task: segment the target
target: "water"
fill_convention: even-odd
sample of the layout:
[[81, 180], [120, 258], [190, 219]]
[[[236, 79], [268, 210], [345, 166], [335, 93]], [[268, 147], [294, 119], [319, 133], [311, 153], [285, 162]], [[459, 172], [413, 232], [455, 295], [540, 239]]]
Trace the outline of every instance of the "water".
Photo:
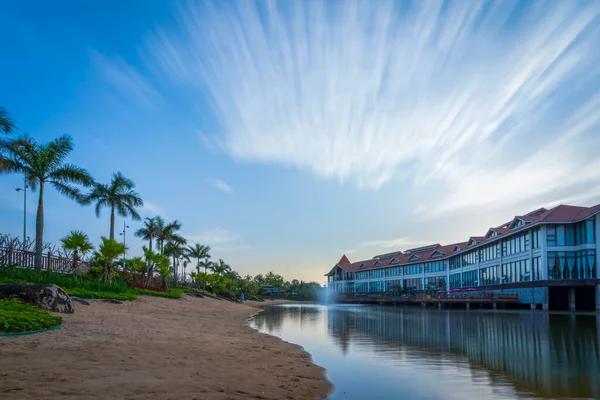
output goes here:
[[336, 387], [331, 399], [473, 399], [513, 399], [600, 398], [600, 315], [549, 314], [541, 311], [510, 312], [441, 310], [406, 307], [351, 305], [288, 305], [269, 307], [254, 319], [252, 326], [261, 331], [300, 345], [312, 355], [314, 362], [326, 369], [328, 378]]

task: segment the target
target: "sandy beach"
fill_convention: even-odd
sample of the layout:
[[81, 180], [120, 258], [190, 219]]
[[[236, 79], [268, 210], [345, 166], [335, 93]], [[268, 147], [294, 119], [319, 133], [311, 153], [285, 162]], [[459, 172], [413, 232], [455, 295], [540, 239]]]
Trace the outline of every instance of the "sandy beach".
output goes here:
[[65, 324], [61, 330], [14, 338], [0, 338], [0, 399], [228, 399], [315, 399], [326, 398], [332, 385], [325, 379], [321, 368], [311, 363], [310, 356], [298, 346], [258, 332], [245, 326], [246, 318], [260, 310], [255, 307], [210, 299], [199, 299], [186, 296], [180, 300], [140, 297], [137, 301], [114, 305], [94, 300], [90, 306], [76, 304], [76, 314], [64, 316]]

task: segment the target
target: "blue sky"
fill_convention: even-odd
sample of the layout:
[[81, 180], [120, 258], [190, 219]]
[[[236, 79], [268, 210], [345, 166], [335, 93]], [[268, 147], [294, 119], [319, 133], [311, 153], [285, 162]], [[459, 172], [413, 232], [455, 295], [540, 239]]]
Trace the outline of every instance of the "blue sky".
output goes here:
[[[181, 220], [187, 239], [211, 245], [215, 257], [224, 259], [243, 275], [275, 270], [287, 277], [319, 281], [344, 252], [353, 260], [430, 243], [462, 241], [536, 207], [560, 204], [590, 205], [600, 203], [600, 52], [600, 3], [594, 1], [500, 2], [400, 2], [242, 1], [236, 2], [64, 1], [56, 2], [7, 0], [0, 11], [2, 46], [0, 105], [8, 109], [22, 131], [44, 142], [66, 132], [74, 138], [75, 150], [70, 161], [88, 169], [98, 181], [108, 181], [117, 170], [134, 180], [146, 204], [141, 214]], [[85, 230], [97, 244], [100, 235], [108, 235], [108, 212], [97, 220], [91, 207], [81, 207], [51, 191], [47, 195], [46, 240], [56, 241], [72, 229]], [[13, 190], [20, 184], [19, 176], [1, 176], [0, 181], [0, 232], [21, 234], [22, 197]], [[36, 198], [29, 196], [29, 228], [32, 233]], [[128, 234], [131, 252], [138, 251], [142, 243]], [[140, 223], [128, 221], [133, 231]]]

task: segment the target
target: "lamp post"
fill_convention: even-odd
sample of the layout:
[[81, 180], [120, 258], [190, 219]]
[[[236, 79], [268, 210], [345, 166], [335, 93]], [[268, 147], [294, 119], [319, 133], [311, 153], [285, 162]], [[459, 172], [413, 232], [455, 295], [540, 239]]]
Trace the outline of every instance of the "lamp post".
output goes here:
[[23, 188], [18, 188], [14, 189], [18, 192], [19, 192], [23, 191], [24, 199], [24, 205], [23, 224], [23, 251], [25, 251], [26, 247], [26, 204], [27, 206], [26, 199], [26, 195], [28, 186], [27, 183], [27, 179], [25, 176], [24, 181], [24, 183]]
[[124, 262], [126, 254], [126, 229], [130, 228], [129, 227], [124, 221], [124, 226], [123, 230], [120, 234], [120, 236], [123, 236], [123, 244], [125, 248], [125, 251], [122, 259], [123, 267], [124, 269]]

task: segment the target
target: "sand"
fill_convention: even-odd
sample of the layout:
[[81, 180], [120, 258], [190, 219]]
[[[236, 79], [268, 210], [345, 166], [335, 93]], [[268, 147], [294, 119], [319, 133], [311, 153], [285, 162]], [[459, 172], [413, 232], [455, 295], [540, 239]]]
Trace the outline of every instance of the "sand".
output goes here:
[[246, 319], [259, 310], [255, 307], [210, 299], [199, 299], [186, 296], [180, 300], [144, 297], [132, 302], [114, 305], [95, 300], [88, 306], [76, 303], [76, 314], [63, 316], [66, 321], [62, 329], [29, 336], [0, 339], [0, 399], [253, 399], [313, 399], [326, 398], [331, 388], [321, 368], [311, 363], [310, 356], [298, 346], [258, 332], [245, 326]]

